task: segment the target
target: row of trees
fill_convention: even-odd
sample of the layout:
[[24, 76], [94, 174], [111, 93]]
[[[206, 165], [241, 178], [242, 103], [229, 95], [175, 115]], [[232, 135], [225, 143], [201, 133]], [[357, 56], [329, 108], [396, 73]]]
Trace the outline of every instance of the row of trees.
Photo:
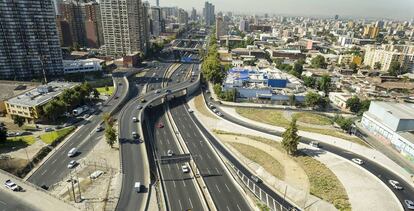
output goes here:
[[326, 95], [327, 94], [331, 91], [330, 90], [332, 83], [331, 77], [328, 75], [323, 75], [321, 78], [317, 79], [313, 77], [302, 76], [302, 80], [304, 81], [304, 85], [308, 87], [318, 89], [319, 91], [323, 91]]
[[315, 107], [324, 108], [328, 105], [329, 101], [330, 100], [326, 97], [323, 97], [317, 93], [313, 92], [308, 92], [305, 97], [304, 102], [306, 106], [310, 107], [315, 108]]
[[62, 113], [67, 112], [75, 108], [80, 105], [84, 104], [89, 101], [99, 98], [99, 93], [96, 89], [92, 88], [89, 83], [86, 82], [73, 88], [64, 90], [60, 96], [52, 100], [46, 104], [43, 108], [43, 114], [49, 121], [55, 122]]
[[346, 109], [347, 107], [350, 111], [359, 115], [360, 115], [364, 114], [362, 113], [368, 110], [370, 105], [371, 100], [362, 100], [357, 97], [358, 96], [353, 96], [353, 97], [348, 99], [346, 102]]
[[222, 91], [222, 88], [220, 84], [215, 84], [213, 87], [213, 89], [216, 95], [222, 100], [227, 101], [236, 102], [237, 96], [237, 90], [235, 89], [228, 90], [226, 91]]
[[105, 134], [106, 142], [111, 146], [109, 147], [113, 148], [113, 146], [117, 141], [117, 137], [116, 132], [114, 126], [114, 120], [110, 115], [109, 113], [105, 113], [104, 115], [103, 113], [103, 120], [105, 124]]

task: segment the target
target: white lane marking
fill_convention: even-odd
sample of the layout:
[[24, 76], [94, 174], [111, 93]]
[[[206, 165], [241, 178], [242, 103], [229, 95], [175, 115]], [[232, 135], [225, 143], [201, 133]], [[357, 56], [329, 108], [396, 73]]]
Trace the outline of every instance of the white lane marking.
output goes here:
[[230, 211], [229, 207], [227, 206], [226, 206], [228, 211]]
[[217, 184], [215, 185], [219, 193], [221, 193], [221, 192]]
[[186, 133], [189, 138], [191, 138], [191, 136], [188, 132]]
[[186, 187], [185, 181], [183, 180], [182, 180], [184, 188], [185, 187]]
[[53, 176], [56, 171], [56, 169], [54, 169], [51, 173]]
[[171, 168], [169, 164], [168, 167], [169, 171], [171, 171]]
[[217, 172], [218, 175], [220, 173], [218, 169], [216, 168], [215, 168]]
[[180, 206], [180, 210], [183, 210], [183, 208], [180, 200], [178, 200]]
[[197, 156], [200, 158], [201, 161], [203, 159], [201, 154]]
[[228, 186], [227, 185], [226, 183], [225, 185], [226, 187], [229, 192], [230, 192], [230, 190]]
[[47, 169], [45, 170], [41, 173], [42, 176], [46, 173]]
[[208, 153], [207, 156], [210, 160], [211, 158], [209, 154]]
[[173, 179], [174, 188], [176, 188], [176, 184], [174, 180]]
[[183, 124], [181, 125], [183, 129], [185, 129], [185, 125]]
[[193, 205], [190, 197], [189, 200], [191, 208], [193, 208]]
[[57, 158], [53, 160], [52, 163], [53, 165], [57, 160]]
[[194, 136], [197, 136], [196, 132], [194, 130], [193, 134], [194, 132]]
[[1, 204], [6, 205], [8, 204], [2, 201], [0, 201]]
[[238, 204], [236, 204], [237, 208], [241, 211], [241, 209]]

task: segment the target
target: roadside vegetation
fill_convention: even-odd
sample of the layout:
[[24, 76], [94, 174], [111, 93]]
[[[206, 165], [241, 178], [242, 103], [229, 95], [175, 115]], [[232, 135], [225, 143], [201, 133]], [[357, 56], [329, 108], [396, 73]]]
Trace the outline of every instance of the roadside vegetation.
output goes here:
[[194, 103], [197, 110], [202, 114], [206, 116], [215, 119], [219, 119], [209, 111], [205, 104], [203, 99], [203, 95], [201, 93], [194, 98]]
[[106, 86], [102, 87], [99, 87], [95, 89], [99, 92], [100, 95], [105, 95], [110, 96], [112, 95], [114, 91], [114, 87], [112, 86]]
[[[248, 108], [236, 108], [236, 112], [242, 116], [249, 119], [256, 121], [261, 122], [268, 124], [285, 128], [289, 127], [290, 121], [286, 119], [283, 115], [282, 111], [266, 109]], [[340, 131], [341, 130], [332, 129], [320, 128], [298, 125], [298, 129], [303, 131], [321, 134], [323, 135], [327, 135], [343, 139], [368, 147], [368, 145], [358, 137], [351, 136]], [[311, 116], [306, 116], [307, 120], [301, 119], [298, 114], [298, 122], [305, 121], [311, 121], [315, 123], [319, 121], [328, 121], [322, 118], [328, 118], [319, 116], [316, 120], [316, 118], [310, 120], [308, 119], [318, 114], [314, 114]]]
[[[291, 157], [304, 171], [305, 171], [309, 179], [310, 187], [310, 192], [311, 194], [331, 203], [338, 209], [347, 211], [351, 210], [351, 206], [346, 191], [341, 182], [331, 170], [322, 163], [310, 156], [299, 150]], [[261, 143], [265, 144], [274, 149], [282, 152], [287, 154], [287, 152], [281, 143], [276, 141], [261, 137], [249, 135], [235, 133], [218, 130], [214, 130], [215, 134], [219, 134], [232, 135], [236, 137], [246, 137]], [[262, 165], [268, 172], [273, 174], [269, 169]], [[238, 151], [242, 154], [247, 157], [244, 151]], [[269, 154], [268, 157], [272, 157]], [[269, 167], [269, 164], [265, 165]], [[266, 160], [263, 162], [267, 162]], [[273, 176], [277, 177], [276, 175]]]
[[69, 127], [61, 129], [55, 131], [47, 132], [41, 135], [40, 134], [40, 139], [46, 144], [52, 144], [56, 141], [58, 140], [62, 140], [64, 138], [74, 130], [75, 128], [76, 127], [72, 126], [70, 127]]
[[297, 112], [292, 115], [292, 118], [296, 118], [298, 122], [317, 125], [332, 125], [332, 120], [325, 116], [313, 113], [307, 112]]

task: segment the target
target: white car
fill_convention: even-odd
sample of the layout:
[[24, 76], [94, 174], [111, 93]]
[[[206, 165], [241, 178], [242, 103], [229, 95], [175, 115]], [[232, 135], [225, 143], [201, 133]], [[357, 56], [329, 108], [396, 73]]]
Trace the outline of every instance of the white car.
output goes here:
[[389, 184], [395, 189], [400, 190], [404, 189], [403, 188], [398, 181], [392, 180], [388, 180]]
[[221, 117], [224, 115], [219, 111], [217, 111], [216, 114]]
[[132, 132], [132, 136], [134, 139], [139, 138], [139, 134], [138, 136], [137, 132], [133, 131], [135, 132]]
[[137, 122], [138, 121], [137, 117], [133, 117], [132, 120], [133, 122]]
[[104, 128], [102, 126], [98, 126], [96, 129], [96, 132], [100, 132], [103, 131]]
[[4, 186], [5, 184], [5, 187], [13, 191], [18, 191], [22, 190], [22, 188], [9, 179], [7, 181], [6, 179]]
[[73, 160], [69, 162], [67, 166], [68, 169], [70, 169], [76, 166], [77, 165], [77, 161]]
[[141, 110], [143, 107], [140, 105], [139, 104], [136, 108], [137, 110]]
[[193, 113], [193, 110], [192, 109], [188, 109], [189, 114], [190, 113]]
[[364, 161], [358, 158], [353, 158], [352, 161], [357, 164], [361, 165], [365, 162]]
[[407, 208], [407, 209], [414, 210], [414, 202], [411, 200], [404, 200], [405, 204]]
[[161, 90], [158, 89], [158, 91], [157, 89], [155, 93], [159, 94], [160, 92], [161, 94]]
[[167, 156], [172, 156], [174, 154], [172, 150], [168, 150], [167, 152]]
[[189, 171], [189, 169], [187, 165], [185, 164], [184, 163], [181, 167], [181, 168], [183, 172], [184, 173], [188, 173]]
[[95, 179], [102, 175], [104, 172], [100, 170], [96, 170], [98, 171], [93, 172], [90, 176], [91, 179]]

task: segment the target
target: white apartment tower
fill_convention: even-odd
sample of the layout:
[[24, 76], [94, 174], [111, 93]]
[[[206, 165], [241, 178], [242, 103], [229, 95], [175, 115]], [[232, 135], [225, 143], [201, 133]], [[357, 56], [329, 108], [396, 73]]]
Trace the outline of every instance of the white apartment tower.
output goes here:
[[141, 0], [100, 0], [101, 5], [102, 24], [105, 43], [105, 50], [107, 55], [110, 56], [118, 57], [139, 52], [146, 53], [148, 41], [149, 40], [148, 33], [148, 14]]

